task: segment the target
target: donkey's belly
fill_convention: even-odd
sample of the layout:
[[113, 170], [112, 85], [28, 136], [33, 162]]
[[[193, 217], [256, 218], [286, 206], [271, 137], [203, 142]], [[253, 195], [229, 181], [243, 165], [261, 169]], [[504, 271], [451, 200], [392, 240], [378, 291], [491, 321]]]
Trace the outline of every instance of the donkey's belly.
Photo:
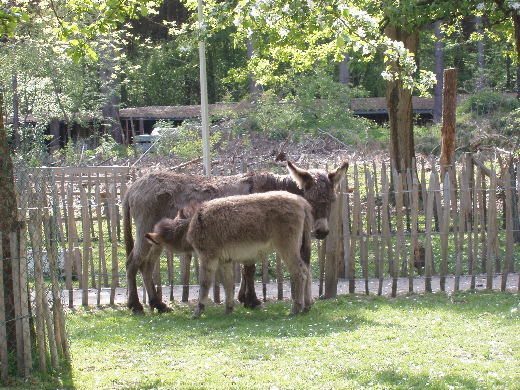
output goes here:
[[268, 243], [259, 243], [237, 244], [231, 245], [226, 247], [222, 249], [219, 258], [221, 262], [257, 262], [268, 256], [273, 250], [272, 246]]

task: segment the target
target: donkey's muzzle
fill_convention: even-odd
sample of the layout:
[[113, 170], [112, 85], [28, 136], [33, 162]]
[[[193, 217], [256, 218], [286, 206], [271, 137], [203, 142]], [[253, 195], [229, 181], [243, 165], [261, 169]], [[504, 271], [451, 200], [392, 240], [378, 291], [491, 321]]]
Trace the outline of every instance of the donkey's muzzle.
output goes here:
[[328, 230], [317, 230], [313, 232], [312, 236], [317, 239], [319, 239], [321, 240], [326, 238], [329, 232]]
[[312, 236], [317, 239], [324, 239], [329, 233], [328, 221], [324, 218], [320, 218], [315, 221], [313, 227], [312, 232]]

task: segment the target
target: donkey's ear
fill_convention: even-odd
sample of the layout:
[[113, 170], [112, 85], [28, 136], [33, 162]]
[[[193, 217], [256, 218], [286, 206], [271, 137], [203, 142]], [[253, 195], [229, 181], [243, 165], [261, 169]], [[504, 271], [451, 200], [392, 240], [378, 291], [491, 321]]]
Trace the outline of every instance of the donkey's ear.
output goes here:
[[344, 178], [349, 165], [348, 162], [344, 161], [337, 169], [328, 173], [329, 180], [333, 183], [334, 187], [338, 187], [341, 183]]
[[187, 219], [187, 218], [185, 211], [185, 207], [179, 209], [175, 218], [176, 219]]
[[155, 245], [161, 245], [159, 239], [159, 234], [155, 233], [146, 233], [145, 236], [146, 239], [150, 244]]
[[287, 166], [291, 175], [297, 183], [301, 189], [310, 189], [315, 183], [315, 182], [311, 174], [307, 171], [303, 169], [299, 168], [295, 165], [289, 160], [287, 160]]
[[179, 210], [176, 218], [179, 219], [188, 219], [192, 217], [199, 208], [200, 210], [201, 204], [194, 201], [190, 201], [189, 204], [186, 205], [180, 209]]

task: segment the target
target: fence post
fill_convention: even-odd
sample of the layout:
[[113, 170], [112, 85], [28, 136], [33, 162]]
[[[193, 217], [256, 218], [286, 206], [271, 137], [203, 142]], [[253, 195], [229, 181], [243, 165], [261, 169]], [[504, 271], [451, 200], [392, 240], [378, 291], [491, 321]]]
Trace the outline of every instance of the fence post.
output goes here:
[[339, 249], [336, 245], [338, 237], [337, 236], [337, 230], [339, 214], [338, 203], [337, 201], [332, 204], [329, 222], [329, 234], [326, 239], [325, 274], [325, 289], [324, 298], [332, 298], [337, 296], [338, 268], [337, 256], [336, 254]]
[[436, 189], [436, 183], [434, 170], [432, 169], [430, 176], [430, 181], [428, 190], [426, 212], [426, 219], [425, 223], [426, 227], [425, 259], [425, 290], [428, 292], [432, 292], [431, 280], [432, 274], [433, 263], [432, 252], [432, 223], [434, 198], [434, 194]]
[[496, 177], [496, 173], [494, 169], [492, 169], [491, 174], [489, 192], [488, 224], [487, 254], [486, 271], [486, 289], [492, 289], [493, 285], [493, 260], [495, 252], [495, 246], [498, 240], [497, 223], [497, 214]]

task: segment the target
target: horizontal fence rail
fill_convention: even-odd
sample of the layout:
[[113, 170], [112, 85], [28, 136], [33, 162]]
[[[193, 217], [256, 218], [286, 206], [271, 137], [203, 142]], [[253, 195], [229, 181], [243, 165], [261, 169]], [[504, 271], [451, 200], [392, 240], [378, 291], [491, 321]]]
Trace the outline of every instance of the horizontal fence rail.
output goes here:
[[[441, 290], [446, 290], [446, 281], [454, 279], [454, 290], [459, 290], [461, 277], [470, 278], [470, 288], [475, 288], [477, 277], [483, 274], [486, 279], [485, 288], [492, 288], [494, 278], [500, 277], [502, 290], [506, 290], [506, 282], [518, 277], [517, 244], [519, 237], [518, 210], [520, 206], [518, 169], [512, 162], [484, 163], [469, 154], [457, 169], [437, 165], [432, 161], [422, 161], [406, 172], [397, 172], [389, 167], [365, 164], [351, 166], [339, 192], [338, 201], [334, 204], [329, 223], [331, 231], [325, 241], [314, 241], [313, 274], [319, 285], [317, 296], [332, 297], [338, 294], [338, 284], [347, 284], [347, 291], [382, 294], [384, 283], [391, 281], [391, 295], [397, 295], [399, 280], [408, 279], [408, 291], [415, 291], [420, 283], [424, 283], [424, 290], [432, 291], [432, 278], [438, 278]], [[120, 302], [126, 286], [125, 255], [122, 233], [121, 200], [128, 186], [144, 173], [140, 170], [128, 167], [91, 167], [87, 168], [41, 168], [32, 170], [32, 175], [49, 176], [49, 184], [32, 192], [38, 194], [32, 203], [22, 207], [30, 232], [36, 218], [31, 210], [55, 215], [57, 236], [55, 252], [28, 245], [28, 270], [35, 269], [31, 262], [35, 252], [42, 263], [42, 271], [45, 277], [46, 261], [52, 256], [64, 286], [66, 306], [100, 304], [105, 296], [110, 304]], [[187, 256], [175, 257], [165, 252], [161, 262], [157, 264], [154, 279], [160, 292], [164, 286], [167, 298], [189, 300], [190, 286], [197, 285], [198, 260]], [[258, 272], [258, 278], [263, 284], [263, 294], [266, 298], [266, 282], [277, 282], [277, 299], [288, 297], [283, 287], [287, 275], [280, 260], [275, 255]], [[245, 171], [252, 168], [239, 164], [233, 167], [216, 167], [212, 174], [225, 175]], [[185, 164], [176, 168], [181, 172], [199, 173], [199, 164]], [[182, 297], [173, 297], [174, 287], [181, 287]], [[219, 301], [219, 289], [215, 288], [215, 300]], [[281, 173], [285, 173], [285, 167], [274, 167]]]

